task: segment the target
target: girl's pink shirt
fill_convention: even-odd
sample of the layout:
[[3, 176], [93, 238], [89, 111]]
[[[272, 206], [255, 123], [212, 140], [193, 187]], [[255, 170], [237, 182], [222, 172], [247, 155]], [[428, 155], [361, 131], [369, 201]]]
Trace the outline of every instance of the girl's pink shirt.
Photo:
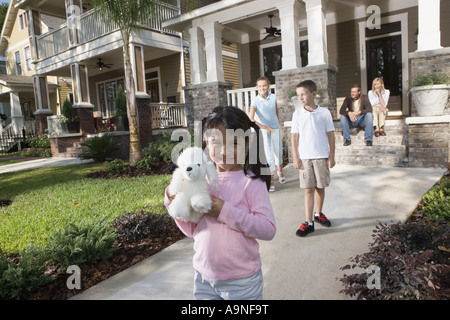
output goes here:
[[[250, 179], [242, 171], [219, 172], [219, 190], [210, 189], [211, 193], [225, 202], [217, 219], [206, 215], [202, 217], [198, 223], [186, 222], [176, 219], [175, 220], [179, 228], [186, 236], [194, 238], [194, 248], [195, 252], [193, 260], [194, 269], [208, 277], [219, 280], [226, 280], [247, 277], [257, 272], [261, 267], [261, 259], [259, 253], [259, 245], [256, 239], [271, 240], [275, 235], [276, 229], [274, 216], [266, 184], [260, 179]], [[165, 190], [165, 207], [171, 205]]]

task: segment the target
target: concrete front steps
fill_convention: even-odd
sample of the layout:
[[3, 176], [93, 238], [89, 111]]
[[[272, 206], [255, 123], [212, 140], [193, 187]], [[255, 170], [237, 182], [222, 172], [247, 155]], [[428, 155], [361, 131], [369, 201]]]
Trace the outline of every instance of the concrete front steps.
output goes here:
[[370, 167], [380, 166], [385, 167], [404, 167], [408, 166], [407, 142], [408, 128], [403, 119], [397, 120], [387, 120], [385, 126], [386, 136], [373, 137], [373, 146], [366, 146], [364, 138], [364, 130], [360, 130], [356, 135], [351, 135], [352, 144], [349, 146], [343, 146], [344, 140], [339, 122], [335, 122], [336, 151], [335, 153], [336, 163], [354, 165], [362, 165]]

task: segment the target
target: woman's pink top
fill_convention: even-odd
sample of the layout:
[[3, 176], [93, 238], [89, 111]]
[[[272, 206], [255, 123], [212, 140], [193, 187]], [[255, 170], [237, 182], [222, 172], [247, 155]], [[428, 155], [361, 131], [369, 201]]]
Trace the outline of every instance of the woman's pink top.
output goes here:
[[[275, 236], [276, 229], [274, 216], [266, 184], [260, 179], [250, 179], [242, 171], [219, 172], [219, 190], [210, 189], [211, 193], [225, 202], [217, 219], [209, 216], [204, 215], [198, 223], [186, 222], [176, 219], [177, 225], [186, 236], [195, 238], [194, 246], [195, 254], [193, 260], [193, 266], [195, 270], [208, 277], [219, 280], [233, 279], [247, 277], [257, 272], [261, 267], [261, 261], [257, 239], [270, 240]], [[166, 188], [165, 203], [166, 208], [170, 205]]]

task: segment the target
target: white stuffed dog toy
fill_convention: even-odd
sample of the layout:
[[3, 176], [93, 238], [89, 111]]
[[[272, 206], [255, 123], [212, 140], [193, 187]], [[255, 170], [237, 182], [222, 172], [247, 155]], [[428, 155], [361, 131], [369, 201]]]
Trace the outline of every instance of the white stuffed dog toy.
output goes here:
[[207, 176], [210, 184], [217, 188], [218, 186], [218, 175], [215, 167], [212, 162], [208, 163], [206, 155], [200, 147], [189, 147], [184, 150], [177, 159], [178, 168], [174, 171], [171, 182], [168, 188], [169, 195], [176, 195], [170, 206], [168, 211], [171, 216], [175, 218], [180, 219], [186, 222], [191, 221], [197, 223], [203, 215], [211, 209], [212, 201], [209, 194], [208, 183], [204, 177]]

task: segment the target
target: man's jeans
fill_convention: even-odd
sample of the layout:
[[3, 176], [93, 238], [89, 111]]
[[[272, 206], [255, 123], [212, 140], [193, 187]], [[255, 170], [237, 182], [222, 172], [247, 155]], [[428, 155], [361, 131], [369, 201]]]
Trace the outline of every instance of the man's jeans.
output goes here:
[[350, 121], [349, 116], [340, 115], [340, 122], [343, 133], [344, 140], [351, 140], [350, 133], [350, 127], [360, 127], [364, 128], [365, 132], [364, 137], [366, 141], [372, 141], [374, 132], [373, 125], [373, 115], [370, 111], [364, 115], [358, 116], [355, 122]]

